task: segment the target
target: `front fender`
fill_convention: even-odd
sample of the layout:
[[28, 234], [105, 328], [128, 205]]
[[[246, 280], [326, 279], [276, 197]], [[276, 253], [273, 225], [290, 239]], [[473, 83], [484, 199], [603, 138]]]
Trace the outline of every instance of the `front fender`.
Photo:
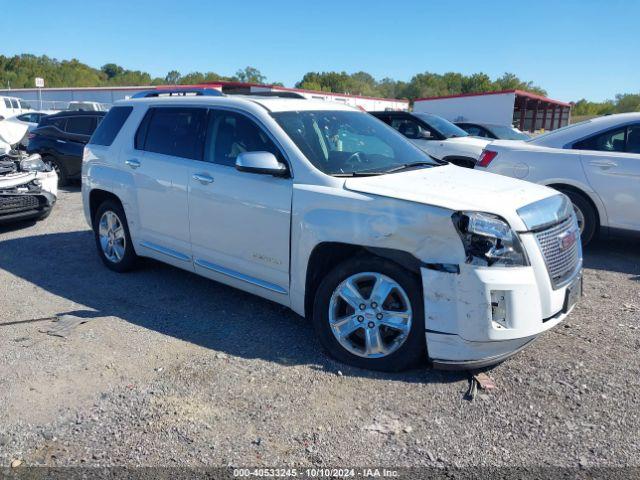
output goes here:
[[321, 243], [330, 242], [342, 243], [374, 249], [378, 248], [405, 252], [426, 263], [459, 263], [464, 257], [463, 247], [451, 222], [451, 210], [391, 198], [354, 192], [340, 188], [309, 185], [295, 185], [293, 192], [291, 270], [291, 304], [294, 311], [304, 316], [305, 288], [309, 259], [315, 247]]

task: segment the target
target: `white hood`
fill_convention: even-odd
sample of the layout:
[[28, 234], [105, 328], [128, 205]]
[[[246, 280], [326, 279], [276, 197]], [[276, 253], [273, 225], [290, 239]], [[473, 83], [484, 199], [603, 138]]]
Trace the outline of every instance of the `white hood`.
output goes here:
[[378, 195], [440, 207], [455, 211], [463, 210], [474, 211], [481, 211], [498, 215], [509, 221], [514, 228], [521, 230], [526, 228], [516, 212], [518, 208], [548, 197], [559, 194], [558, 192], [547, 187], [503, 176], [452, 165], [446, 165], [430, 168], [426, 168], [378, 176], [348, 178], [345, 183], [345, 188], [354, 191]]
[[20, 142], [27, 132], [28, 125], [14, 122], [4, 121], [0, 121], [0, 143], [5, 143], [10, 145], [14, 145]]

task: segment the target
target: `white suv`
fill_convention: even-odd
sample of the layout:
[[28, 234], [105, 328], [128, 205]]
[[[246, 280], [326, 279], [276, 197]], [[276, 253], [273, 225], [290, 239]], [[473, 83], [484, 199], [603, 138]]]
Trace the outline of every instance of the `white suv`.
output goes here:
[[321, 101], [256, 97], [186, 96], [175, 98], [141, 98], [118, 102], [103, 120], [84, 151], [82, 191], [86, 218], [94, 230], [98, 253], [107, 267], [122, 272], [133, 268], [138, 256], [151, 257], [288, 306], [301, 315], [311, 318], [322, 344], [337, 359], [360, 367], [391, 371], [407, 368], [427, 355], [436, 366], [458, 368], [483, 366], [503, 360], [561, 321], [570, 312], [580, 294], [582, 257], [575, 216], [567, 198], [550, 188], [435, 161], [393, 129], [365, 113], [346, 106]]

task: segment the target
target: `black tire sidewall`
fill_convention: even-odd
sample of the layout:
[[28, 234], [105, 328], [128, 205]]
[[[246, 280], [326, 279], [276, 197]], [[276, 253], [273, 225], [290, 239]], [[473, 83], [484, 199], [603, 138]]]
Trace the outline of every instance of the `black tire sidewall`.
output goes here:
[[591, 204], [583, 195], [569, 191], [561, 192], [568, 196], [574, 206], [578, 208], [582, 212], [584, 219], [584, 229], [581, 235], [582, 243], [585, 246], [591, 242], [595, 236], [598, 226], [597, 216], [595, 211]]
[[[134, 250], [129, 231], [128, 224], [124, 210], [119, 203], [111, 200], [106, 200], [97, 208], [93, 223], [94, 237], [99, 256], [104, 264], [111, 270], [122, 273], [129, 271], [134, 268], [137, 260], [137, 256]], [[99, 220], [106, 211], [111, 211], [117, 215], [123, 226], [126, 240], [125, 253], [120, 262], [115, 263], [106, 258], [102, 250], [99, 237]]]
[[[341, 362], [361, 368], [390, 372], [401, 371], [416, 365], [422, 360], [426, 360], [426, 345], [423, 298], [420, 282], [415, 275], [392, 261], [376, 257], [356, 257], [337, 266], [322, 280], [316, 292], [312, 319], [315, 331], [322, 345], [331, 356]], [[388, 356], [381, 358], [367, 359], [353, 354], [344, 348], [334, 336], [329, 325], [328, 315], [330, 299], [335, 289], [342, 281], [350, 276], [362, 272], [374, 272], [383, 274], [395, 280], [406, 292], [410, 301], [413, 315], [411, 329], [408, 337], [400, 348]]]

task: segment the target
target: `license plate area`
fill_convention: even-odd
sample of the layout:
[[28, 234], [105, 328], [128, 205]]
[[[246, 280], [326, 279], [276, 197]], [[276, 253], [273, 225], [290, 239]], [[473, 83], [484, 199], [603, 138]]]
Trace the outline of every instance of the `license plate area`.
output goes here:
[[563, 309], [563, 313], [567, 313], [577, 302], [582, 295], [582, 281], [583, 279], [582, 274], [579, 274], [572, 282], [568, 287], [566, 291], [564, 304]]

